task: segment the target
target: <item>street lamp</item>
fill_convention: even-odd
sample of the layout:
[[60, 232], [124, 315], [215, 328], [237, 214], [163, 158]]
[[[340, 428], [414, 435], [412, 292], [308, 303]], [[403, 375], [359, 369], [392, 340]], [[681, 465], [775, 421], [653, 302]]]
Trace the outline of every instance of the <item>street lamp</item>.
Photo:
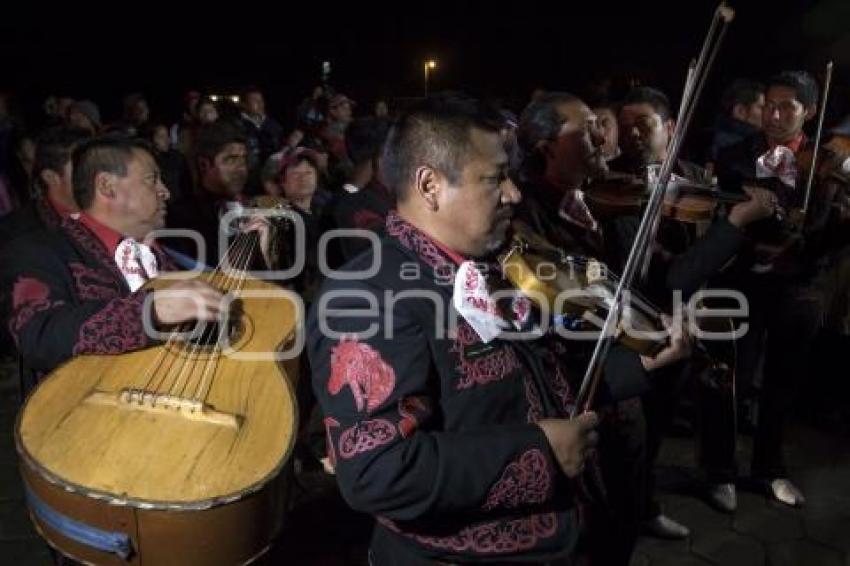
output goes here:
[[436, 68], [437, 64], [435, 60], [431, 59], [424, 63], [425, 93], [426, 98], [428, 96], [429, 78], [430, 72]]

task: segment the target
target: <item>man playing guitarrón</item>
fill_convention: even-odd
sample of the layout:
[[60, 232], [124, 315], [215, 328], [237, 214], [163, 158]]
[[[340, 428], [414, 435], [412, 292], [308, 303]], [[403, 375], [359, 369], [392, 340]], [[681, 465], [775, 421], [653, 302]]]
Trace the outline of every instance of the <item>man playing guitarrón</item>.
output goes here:
[[[116, 354], [152, 345], [153, 341], [143, 326], [143, 311], [148, 290], [142, 287], [145, 281], [172, 267], [159, 245], [146, 239], [152, 231], [163, 228], [168, 190], [163, 184], [153, 156], [142, 142], [121, 138], [103, 138], [93, 140], [78, 147], [73, 154], [73, 189], [81, 213], [64, 218], [55, 233], [45, 233], [17, 241], [6, 250], [4, 287], [12, 289], [12, 308], [9, 327], [23, 359], [25, 389], [33, 387], [40, 377], [71, 357], [80, 354]], [[156, 324], [165, 327], [192, 320], [210, 321], [219, 317], [222, 294], [207, 283], [197, 280], [177, 281], [166, 288], [170, 293], [153, 292], [152, 317]]]

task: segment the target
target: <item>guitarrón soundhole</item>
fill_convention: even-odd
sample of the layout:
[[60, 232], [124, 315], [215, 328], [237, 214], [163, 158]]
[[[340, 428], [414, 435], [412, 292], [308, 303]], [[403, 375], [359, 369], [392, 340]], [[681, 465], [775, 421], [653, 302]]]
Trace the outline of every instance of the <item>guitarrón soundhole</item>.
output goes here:
[[232, 304], [231, 312], [224, 321], [203, 323], [199, 324], [196, 329], [181, 340], [183, 347], [193, 352], [207, 352], [217, 348], [224, 348], [237, 342], [241, 339], [245, 332], [244, 315], [240, 301], [236, 300]]

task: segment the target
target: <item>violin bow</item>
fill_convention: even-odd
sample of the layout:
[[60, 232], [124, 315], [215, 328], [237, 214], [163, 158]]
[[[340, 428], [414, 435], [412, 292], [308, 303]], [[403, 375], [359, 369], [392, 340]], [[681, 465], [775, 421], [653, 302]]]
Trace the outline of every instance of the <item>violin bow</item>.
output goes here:
[[822, 136], [825, 113], [831, 84], [833, 67], [833, 62], [829, 61], [826, 66], [826, 72], [824, 82], [824, 89], [819, 111], [818, 121], [810, 169], [808, 174], [803, 206], [801, 210], [801, 215], [805, 218], [810, 202], [811, 194], [817, 163], [819, 150]]
[[673, 165], [677, 161], [683, 140], [691, 121], [696, 103], [704, 85], [707, 74], [714, 60], [728, 24], [734, 17], [734, 11], [722, 2], [716, 10], [693, 72], [689, 71], [682, 103], [680, 107], [684, 110], [676, 124], [667, 156], [661, 167], [657, 182], [652, 188], [650, 197], [620, 279], [611, 302], [611, 307], [607, 315], [576, 397], [576, 401], [571, 413], [571, 418], [587, 411], [592, 406], [602, 373], [602, 368], [615, 337], [615, 331], [620, 321], [625, 293], [632, 286], [640, 264], [651, 251], [653, 226], [660, 215], [667, 185], [671, 177]]
[[[656, 181], [663, 186], [665, 194], [673, 168], [677, 162], [683, 140], [702, 93], [706, 79], [725, 36], [727, 26], [734, 17], [734, 11], [722, 1], [716, 10], [696, 63], [692, 61], [689, 68], [679, 110], [677, 122], [665, 162], [669, 160], [668, 171], [665, 177], [664, 164]], [[642, 242], [641, 256], [643, 257], [640, 282], [644, 283], [647, 279], [652, 255], [652, 243], [655, 241], [660, 220], [660, 208], [656, 212], [652, 230], [646, 242]]]
[[[649, 237], [645, 242], [641, 242], [641, 247], [638, 255], [642, 258], [642, 265], [640, 278], [640, 282], [644, 284], [647, 279], [652, 256], [651, 244], [656, 240], [660, 222], [660, 213], [654, 219]], [[680, 106], [677, 117], [683, 116], [687, 108], [686, 104], [691, 95], [693, 89], [697, 63], [696, 60], [691, 60], [689, 66]], [[647, 187], [653, 186], [657, 182], [657, 178], [651, 179], [647, 174]], [[712, 19], [712, 27], [709, 32], [711, 36], [717, 18]]]

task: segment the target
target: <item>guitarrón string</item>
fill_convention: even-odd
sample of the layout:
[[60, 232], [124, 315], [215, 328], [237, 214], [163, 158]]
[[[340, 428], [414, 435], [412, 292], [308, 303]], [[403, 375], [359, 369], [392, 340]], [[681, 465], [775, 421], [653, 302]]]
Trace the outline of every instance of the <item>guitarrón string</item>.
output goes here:
[[[203, 401], [211, 388], [216, 366], [221, 353], [221, 338], [229, 329], [229, 325], [223, 324], [219, 321], [202, 323], [193, 334], [199, 337], [185, 355], [181, 364], [176, 363], [177, 356], [168, 356], [169, 346], [173, 345], [188, 329], [191, 323], [183, 323], [171, 334], [149, 370], [150, 376], [145, 384], [144, 391], [151, 394], [151, 404], [155, 403], [159, 395], [167, 391], [169, 395], [182, 397], [196, 374], [195, 369], [200, 365], [202, 367], [192, 400]], [[241, 291], [247, 276], [245, 270], [259, 243], [256, 233], [240, 234], [229, 246], [226, 257], [231, 259], [231, 269], [238, 271], [239, 275], [235, 277], [223, 272], [223, 259], [213, 272], [210, 281], [225, 293]], [[213, 348], [206, 360], [199, 365], [201, 350], [212, 339], [216, 339]], [[163, 372], [163, 363], [168, 357], [172, 358]], [[161, 375], [157, 381], [157, 374]], [[151, 388], [155, 380], [156, 384]]]
[[[149, 378], [142, 389], [146, 392], [156, 393], [164, 383], [174, 366], [176, 356], [168, 356], [168, 353], [176, 343], [189, 329], [192, 325], [192, 321], [187, 321], [176, 327], [170, 334], [154, 361], [145, 373]], [[162, 373], [160, 378], [153, 387], [151, 387], [164, 361], [170, 358], [171, 365]], [[227, 250], [227, 254], [230, 254], [240, 240], [234, 239]], [[221, 268], [221, 262], [212, 273], [214, 278]]]
[[[226, 326], [221, 326], [214, 354], [208, 357], [201, 372], [201, 378], [195, 392], [191, 398], [196, 401], [204, 402], [212, 386], [218, 361], [220, 358], [220, 350], [221, 338], [227, 330]], [[248, 238], [249, 241], [244, 259], [246, 268], [259, 243], [257, 236]], [[243, 289], [247, 276], [247, 271], [243, 268], [240, 273], [235, 282], [235, 287], [228, 290], [237, 294]]]
[[[195, 375], [195, 370], [199, 365], [201, 351], [208, 341], [212, 339], [216, 340], [208, 359], [218, 360], [221, 351], [220, 340], [223, 333], [228, 331], [227, 325], [221, 323], [221, 317], [218, 322], [207, 323], [200, 339], [193, 346], [185, 360], [180, 374], [173, 387], [169, 389], [169, 394], [178, 397], [183, 397], [191, 378]], [[239, 236], [241, 242], [235, 247], [239, 248], [232, 266], [237, 268], [241, 275], [236, 278], [226, 275], [222, 275], [223, 281], [218, 288], [226, 293], [236, 290], [235, 287], [240, 286], [244, 278], [244, 271], [253, 252], [257, 239], [249, 234]], [[178, 387], [185, 370], [186, 378], [183, 382], [182, 387]], [[218, 335], [214, 336], [215, 330], [218, 330]]]

